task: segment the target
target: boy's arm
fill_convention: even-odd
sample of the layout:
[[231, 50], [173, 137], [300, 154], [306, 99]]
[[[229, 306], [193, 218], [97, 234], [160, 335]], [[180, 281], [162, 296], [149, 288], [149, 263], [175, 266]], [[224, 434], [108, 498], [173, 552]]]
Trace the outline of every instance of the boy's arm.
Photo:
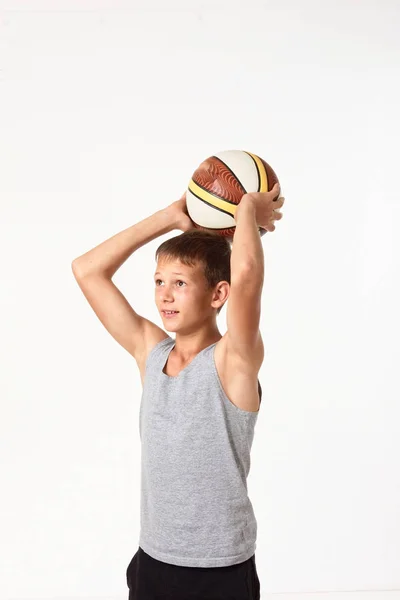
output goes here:
[[165, 332], [155, 324], [136, 313], [122, 293], [115, 285], [112, 280], [113, 275], [132, 253], [145, 244], [159, 236], [177, 228], [174, 216], [167, 208], [155, 213], [149, 217], [115, 235], [76, 259], [72, 263], [72, 271], [79, 286], [91, 307], [101, 322], [114, 339], [136, 359], [139, 369], [150, 339], [159, 341], [165, 337]]
[[139, 248], [157, 237], [166, 233], [176, 228], [176, 224], [168, 208], [157, 211], [157, 212], [108, 239], [79, 257], [73, 260], [72, 265], [74, 276], [85, 277], [93, 274], [105, 276], [111, 279], [115, 273], [130, 256]]
[[231, 256], [231, 282], [230, 293], [227, 306], [227, 343], [228, 351], [242, 360], [244, 365], [257, 371], [261, 365], [264, 357], [263, 344], [259, 328], [261, 309], [261, 298], [264, 279], [264, 256], [261, 238], [256, 220], [256, 212], [252, 203], [243, 198], [237, 208], [234, 216], [236, 223]]

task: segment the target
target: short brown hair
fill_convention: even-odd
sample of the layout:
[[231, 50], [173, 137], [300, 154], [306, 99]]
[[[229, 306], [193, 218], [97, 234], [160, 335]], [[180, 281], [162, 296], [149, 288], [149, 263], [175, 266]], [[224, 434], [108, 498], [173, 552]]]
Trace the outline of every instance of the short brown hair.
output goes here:
[[[227, 281], [230, 285], [231, 281], [231, 269], [230, 265], [231, 253], [231, 245], [227, 238], [205, 230], [196, 229], [192, 229], [165, 241], [157, 248], [155, 256], [156, 261], [160, 259], [172, 260], [177, 259], [187, 266], [195, 266], [197, 262], [202, 264], [204, 268], [204, 273], [207, 284], [207, 289], [213, 288], [221, 281]], [[222, 308], [222, 306], [217, 309], [217, 315]]]

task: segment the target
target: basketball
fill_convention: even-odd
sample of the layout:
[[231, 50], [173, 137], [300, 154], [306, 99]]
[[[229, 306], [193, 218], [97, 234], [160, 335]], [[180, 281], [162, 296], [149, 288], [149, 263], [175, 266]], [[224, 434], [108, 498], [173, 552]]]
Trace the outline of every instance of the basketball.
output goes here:
[[[278, 181], [277, 176], [271, 166], [259, 156], [243, 150], [226, 150], [218, 153], [204, 160], [194, 172], [188, 186], [186, 194], [186, 204], [188, 213], [196, 228], [209, 230], [219, 235], [233, 237], [236, 225], [234, 218], [236, 208], [244, 194], [251, 192], [269, 192]], [[266, 233], [265, 229], [258, 227], [261, 237]]]

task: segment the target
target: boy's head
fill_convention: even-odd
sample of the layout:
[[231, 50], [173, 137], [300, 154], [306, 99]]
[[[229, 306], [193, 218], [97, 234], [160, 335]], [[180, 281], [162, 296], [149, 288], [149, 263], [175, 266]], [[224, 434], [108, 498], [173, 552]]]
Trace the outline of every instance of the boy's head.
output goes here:
[[[231, 279], [230, 265], [231, 251], [231, 246], [228, 240], [221, 236], [202, 230], [193, 229], [165, 241], [157, 248], [155, 256], [157, 263], [156, 273], [154, 277], [157, 308], [161, 311], [169, 308], [180, 311], [180, 307], [186, 312], [188, 308], [197, 313], [198, 317], [219, 314], [229, 294], [229, 287]], [[216, 307], [212, 306], [210, 302], [221, 303]], [[178, 272], [184, 274], [179, 276], [173, 273]], [[171, 323], [175, 322], [174, 318]]]

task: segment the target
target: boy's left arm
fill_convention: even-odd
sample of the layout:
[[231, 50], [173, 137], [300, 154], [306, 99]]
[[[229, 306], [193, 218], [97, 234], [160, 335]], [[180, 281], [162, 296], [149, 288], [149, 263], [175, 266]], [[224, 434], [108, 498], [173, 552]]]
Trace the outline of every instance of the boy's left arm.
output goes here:
[[236, 229], [234, 235], [231, 256], [231, 280], [230, 293], [227, 305], [227, 339], [228, 351], [256, 368], [261, 366], [264, 357], [262, 340], [259, 328], [261, 311], [261, 300], [264, 277], [264, 256], [261, 238], [256, 220], [256, 208], [249, 198], [243, 197], [235, 212]]
[[261, 309], [261, 300], [264, 277], [264, 255], [258, 226], [269, 231], [275, 231], [274, 221], [283, 218], [279, 210], [283, 205], [285, 198], [280, 196], [280, 186], [278, 181], [270, 191], [250, 193], [244, 195], [236, 209], [234, 216], [236, 224], [231, 255], [231, 286], [227, 311], [227, 341], [228, 351], [241, 361], [245, 368], [259, 369], [263, 361], [264, 355], [264, 348], [259, 328]]

